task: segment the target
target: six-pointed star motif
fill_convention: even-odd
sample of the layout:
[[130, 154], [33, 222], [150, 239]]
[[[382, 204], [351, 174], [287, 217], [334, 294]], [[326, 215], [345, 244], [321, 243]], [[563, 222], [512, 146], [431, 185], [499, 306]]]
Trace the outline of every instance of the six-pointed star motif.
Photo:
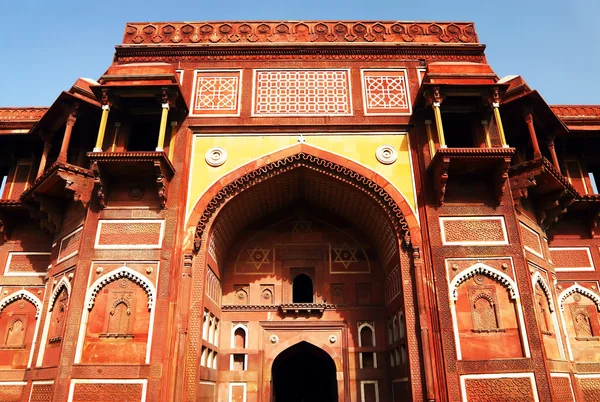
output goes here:
[[334, 258], [334, 262], [338, 262], [343, 264], [346, 269], [352, 263], [358, 261], [356, 257], [357, 248], [352, 248], [347, 243], [343, 243], [342, 247], [334, 247], [333, 249], [335, 254]]
[[251, 249], [246, 249], [249, 258], [247, 262], [253, 265], [259, 271], [262, 265], [270, 263], [269, 258], [268, 258], [270, 250], [266, 248], [262, 248], [258, 245]]

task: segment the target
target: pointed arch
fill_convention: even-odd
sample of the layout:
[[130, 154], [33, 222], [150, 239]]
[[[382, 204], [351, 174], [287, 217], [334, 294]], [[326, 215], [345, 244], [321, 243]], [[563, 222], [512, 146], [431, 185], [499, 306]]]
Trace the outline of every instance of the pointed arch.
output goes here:
[[574, 293], [578, 293], [587, 297], [593, 300], [599, 312], [600, 310], [600, 296], [588, 289], [576, 283], [575, 282], [572, 286], [564, 290], [559, 296], [558, 300], [561, 311], [564, 311], [564, 302], [570, 295]]
[[143, 275], [124, 265], [104, 275], [95, 281], [89, 288], [86, 295], [86, 307], [89, 311], [93, 308], [97, 294], [102, 288], [112, 282], [121, 278], [126, 278], [138, 284], [144, 289], [148, 296], [148, 309], [152, 311], [156, 297], [156, 289], [149, 279]]
[[515, 281], [507, 275], [483, 263], [477, 263], [463, 271], [453, 278], [450, 284], [450, 294], [451, 300], [456, 301], [458, 300], [458, 293], [457, 288], [464, 282], [477, 274], [484, 274], [493, 279], [499, 282], [506, 287], [509, 291], [511, 299], [516, 299], [520, 298], [517, 286]]
[[53, 311], [53, 308], [58, 297], [61, 291], [64, 289], [67, 291], [67, 294], [70, 298], [71, 292], [71, 287], [70, 283], [67, 279], [66, 276], [63, 276], [54, 288], [49, 300], [49, 304], [48, 309], [49, 312]]
[[414, 246], [420, 246], [422, 241], [417, 215], [400, 190], [386, 178], [367, 166], [330, 151], [305, 143], [300, 143], [279, 150], [249, 162], [224, 175], [204, 191], [189, 214], [186, 227], [192, 229], [195, 225], [195, 231], [193, 249], [197, 252], [203, 239], [203, 234], [210, 224], [212, 216], [231, 198], [251, 186], [298, 166], [305, 166], [340, 180], [359, 189], [372, 198], [382, 207], [390, 219], [399, 237]]
[[33, 294], [26, 290], [23, 289], [9, 295], [1, 300], [0, 301], [0, 312], [2, 312], [6, 306], [15, 301], [21, 299], [25, 299], [33, 304], [36, 308], [36, 319], [39, 318], [42, 306], [42, 302]]
[[376, 340], [375, 329], [374, 327], [371, 323], [365, 322], [359, 326], [358, 331], [358, 335], [359, 347], [364, 347], [364, 345], [362, 345], [362, 330], [365, 328], [369, 328], [371, 331], [371, 341], [372, 345], [370, 346], [375, 347], [376, 345]]
[[544, 279], [541, 275], [539, 271], [536, 271], [532, 277], [532, 284], [535, 290], [535, 284], [539, 284], [545, 294], [548, 301], [548, 308], [552, 314], [555, 310], [554, 303], [550, 288]]

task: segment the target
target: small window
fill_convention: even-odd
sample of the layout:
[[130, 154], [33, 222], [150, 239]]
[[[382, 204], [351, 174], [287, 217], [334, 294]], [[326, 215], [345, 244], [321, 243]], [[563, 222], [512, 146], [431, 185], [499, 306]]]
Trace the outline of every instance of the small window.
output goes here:
[[360, 347], [373, 347], [374, 345], [374, 333], [370, 325], [366, 324], [364, 324], [360, 329]]
[[312, 279], [308, 275], [304, 274], [300, 274], [294, 278], [293, 285], [293, 303], [313, 303], [313, 286]]
[[362, 364], [361, 368], [366, 369], [372, 368], [376, 368], [375, 363], [374, 352], [361, 352], [361, 358]]
[[246, 359], [247, 354], [234, 354], [233, 353], [232, 358], [231, 370], [236, 371], [244, 371], [247, 369], [246, 365], [247, 357]]
[[235, 329], [234, 334], [234, 343], [233, 347], [237, 349], [241, 349], [246, 348], [246, 330], [242, 327], [240, 326]]

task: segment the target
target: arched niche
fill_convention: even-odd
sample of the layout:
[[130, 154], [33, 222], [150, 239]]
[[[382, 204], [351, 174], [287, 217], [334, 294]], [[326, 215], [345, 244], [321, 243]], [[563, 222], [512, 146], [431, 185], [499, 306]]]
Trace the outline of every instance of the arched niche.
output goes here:
[[29, 368], [31, 365], [36, 338], [39, 325], [39, 317], [41, 310], [42, 304], [39, 298], [27, 290], [22, 289], [12, 293], [0, 300], [0, 345], [2, 349], [3, 358], [0, 362], [0, 368], [7, 369], [22, 369]]
[[567, 341], [567, 348], [570, 359], [580, 362], [596, 362], [600, 357], [600, 353], [597, 345], [600, 343], [600, 296], [591, 290], [577, 283], [575, 283], [558, 294], [558, 300], [559, 306], [562, 316], [562, 320], [564, 328], [564, 334]]
[[126, 265], [122, 265], [101, 276], [92, 283], [86, 292], [85, 307], [82, 318], [75, 358], [75, 363], [85, 363], [108, 364], [114, 363], [133, 364], [149, 363], [154, 313], [154, 305], [156, 298], [156, 288], [149, 278]]
[[482, 263], [478, 263], [458, 273], [450, 282], [449, 289], [457, 354], [459, 359], [470, 360], [515, 358], [526, 357], [530, 355], [518, 290], [516, 282], [506, 274], [494, 268]]

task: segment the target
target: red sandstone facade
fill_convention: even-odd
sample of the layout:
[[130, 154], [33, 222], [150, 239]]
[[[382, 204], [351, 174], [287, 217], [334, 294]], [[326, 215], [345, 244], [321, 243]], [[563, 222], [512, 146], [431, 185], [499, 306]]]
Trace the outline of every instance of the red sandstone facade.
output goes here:
[[488, 64], [472, 23], [334, 22], [130, 23], [112, 64], [99, 80], [80, 79], [48, 108], [0, 108], [1, 197], [0, 216], [0, 401], [187, 401], [252, 402], [339, 401], [600, 401], [600, 166], [597, 152], [600, 127], [600, 106], [551, 106], [518, 75], [499, 79]]

